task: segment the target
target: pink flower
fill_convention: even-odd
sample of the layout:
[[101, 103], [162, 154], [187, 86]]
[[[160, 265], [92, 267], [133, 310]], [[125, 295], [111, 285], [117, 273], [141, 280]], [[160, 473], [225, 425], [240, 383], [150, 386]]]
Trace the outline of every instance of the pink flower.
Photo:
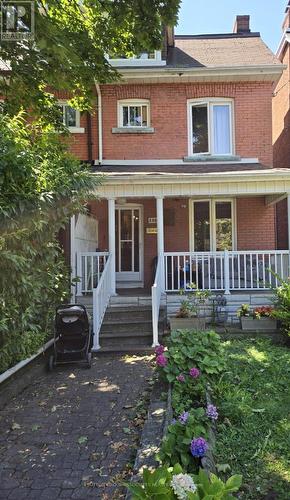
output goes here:
[[160, 345], [156, 347], [155, 350], [155, 354], [158, 356], [163, 354], [165, 350], [165, 347], [162, 345]]
[[195, 368], [191, 368], [189, 371], [190, 376], [193, 378], [198, 378], [200, 375], [200, 371], [199, 369], [194, 367]]
[[183, 374], [179, 374], [176, 378], [176, 380], [183, 383], [185, 382], [185, 378]]
[[156, 360], [156, 364], [161, 367], [165, 367], [167, 365], [168, 361], [166, 357], [162, 354], [161, 354], [157, 356]]

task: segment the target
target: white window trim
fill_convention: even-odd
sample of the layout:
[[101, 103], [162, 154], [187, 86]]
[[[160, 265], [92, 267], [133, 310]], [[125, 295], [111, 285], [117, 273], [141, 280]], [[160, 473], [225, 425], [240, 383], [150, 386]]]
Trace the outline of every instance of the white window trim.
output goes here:
[[147, 67], [154, 66], [161, 66], [166, 65], [166, 60], [162, 60], [162, 53], [159, 49], [154, 51], [155, 57], [151, 59], [147, 57], [145, 57], [146, 53], [144, 53], [144, 57], [139, 58], [135, 58], [133, 57], [125, 59], [126, 58], [116, 58], [110, 59], [108, 56], [107, 58], [109, 62], [112, 66], [118, 66], [122, 67], [133, 66], [142, 66], [140, 67], [149, 66]]
[[[80, 111], [76, 109], [76, 126], [72, 127], [68, 127], [68, 130], [72, 133], [84, 133], [86, 128], [80, 127]], [[69, 106], [68, 101], [66, 100], [58, 100], [58, 104], [64, 106]], [[63, 122], [65, 126], [64, 120], [63, 118]]]
[[[189, 99], [187, 102], [188, 133], [188, 154], [190, 157], [207, 156], [222, 157], [235, 155], [235, 132], [234, 123], [235, 125], [234, 116], [234, 100], [230, 98], [206, 98], [202, 99]], [[213, 122], [212, 118], [213, 114], [212, 110], [214, 105], [219, 103], [230, 106], [230, 134], [231, 152], [227, 154], [223, 154], [219, 155], [212, 152], [213, 144]], [[208, 124], [208, 133], [209, 151], [202, 153], [193, 153], [192, 136], [192, 107], [207, 104]]]
[[195, 245], [194, 238], [194, 202], [209, 202], [210, 206], [210, 252], [216, 252], [216, 202], [231, 202], [232, 224], [232, 251], [235, 251], [237, 248], [237, 225], [236, 202], [236, 198], [225, 198], [219, 197], [217, 198], [195, 198], [190, 200], [189, 207], [189, 231], [190, 251], [194, 252]]
[[[147, 99], [124, 99], [126, 100], [121, 100], [117, 102], [117, 125], [119, 128], [126, 129], [136, 129], [134, 130], [146, 129], [150, 128], [151, 119], [150, 114], [150, 101]], [[147, 125], [145, 126], [142, 125], [138, 126], [133, 126], [129, 125], [125, 126], [123, 124], [123, 107], [125, 106], [146, 106], [147, 108]]]

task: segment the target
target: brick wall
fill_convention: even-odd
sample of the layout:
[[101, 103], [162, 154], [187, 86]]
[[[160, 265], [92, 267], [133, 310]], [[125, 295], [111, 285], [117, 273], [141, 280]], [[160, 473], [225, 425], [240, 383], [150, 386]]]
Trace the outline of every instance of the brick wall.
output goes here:
[[[273, 163], [276, 168], [290, 168], [290, 82], [290, 52], [288, 43], [286, 49], [280, 61], [287, 66], [275, 87], [273, 101]], [[277, 232], [277, 249], [288, 249], [288, 233], [287, 210], [287, 202], [284, 200], [277, 204], [276, 216]], [[285, 18], [285, 27], [289, 27], [289, 19], [290, 13], [288, 12]]]
[[[187, 99], [203, 97], [221, 97], [234, 99], [235, 117], [235, 133], [236, 153], [244, 157], [258, 157], [265, 165], [272, 165], [272, 110], [271, 106], [272, 84], [268, 82], [243, 82], [239, 83], [185, 84], [109, 85], [102, 86], [103, 106], [104, 159], [159, 159], [182, 158], [188, 154]], [[117, 101], [127, 98], [142, 98], [150, 100], [151, 112], [151, 126], [155, 128], [155, 133], [142, 135], [112, 134], [112, 127], [117, 127]]]
[[[234, 99], [235, 133], [235, 140], [236, 154], [245, 157], [258, 157], [262, 163], [271, 166], [273, 162], [272, 151], [272, 117], [271, 98], [273, 89], [271, 82], [236, 82], [238, 83], [182, 84], [119, 84], [102, 86], [103, 122], [103, 153], [104, 159], [178, 159], [188, 155], [188, 139], [187, 100], [202, 97], [221, 97]], [[112, 134], [112, 128], [117, 126], [117, 101], [129, 98], [142, 98], [150, 100], [151, 120], [151, 125], [156, 131], [152, 134]], [[82, 112], [80, 125], [86, 129], [84, 134], [74, 134], [70, 140], [72, 152], [79, 158], [84, 160], [88, 159], [87, 114]], [[92, 149], [93, 159], [98, 159], [98, 122], [95, 106], [92, 112]], [[68, 98], [66, 93], [57, 93], [57, 97], [61, 99]]]
[[246, 198], [237, 198], [237, 249], [240, 250], [257, 250], [255, 249], [271, 250], [276, 248], [275, 208], [274, 206], [266, 207], [264, 197], [250, 197]]

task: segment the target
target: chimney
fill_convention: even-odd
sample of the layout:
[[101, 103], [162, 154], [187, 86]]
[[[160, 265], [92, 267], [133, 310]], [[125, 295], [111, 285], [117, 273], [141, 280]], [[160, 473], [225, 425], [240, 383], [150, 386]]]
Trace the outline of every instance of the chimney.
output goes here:
[[233, 30], [233, 33], [241, 34], [246, 33], [250, 33], [250, 16], [248, 15], [237, 15], [236, 18]]

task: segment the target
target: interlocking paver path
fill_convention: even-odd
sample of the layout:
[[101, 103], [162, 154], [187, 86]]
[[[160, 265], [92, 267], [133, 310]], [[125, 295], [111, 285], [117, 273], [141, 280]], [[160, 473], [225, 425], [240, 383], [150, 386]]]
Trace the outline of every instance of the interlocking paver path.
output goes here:
[[74, 366], [57, 367], [52, 374], [43, 374], [2, 410], [0, 418], [0, 499], [36, 499], [41, 500], [94, 498], [103, 499], [120, 499], [124, 497], [124, 488], [119, 484], [128, 464], [136, 452], [136, 442], [141, 431], [133, 420], [136, 412], [136, 403], [147, 395], [143, 392], [149, 389], [152, 372], [152, 362], [150, 356], [125, 356], [116, 355], [104, 355], [94, 359], [91, 370]]

